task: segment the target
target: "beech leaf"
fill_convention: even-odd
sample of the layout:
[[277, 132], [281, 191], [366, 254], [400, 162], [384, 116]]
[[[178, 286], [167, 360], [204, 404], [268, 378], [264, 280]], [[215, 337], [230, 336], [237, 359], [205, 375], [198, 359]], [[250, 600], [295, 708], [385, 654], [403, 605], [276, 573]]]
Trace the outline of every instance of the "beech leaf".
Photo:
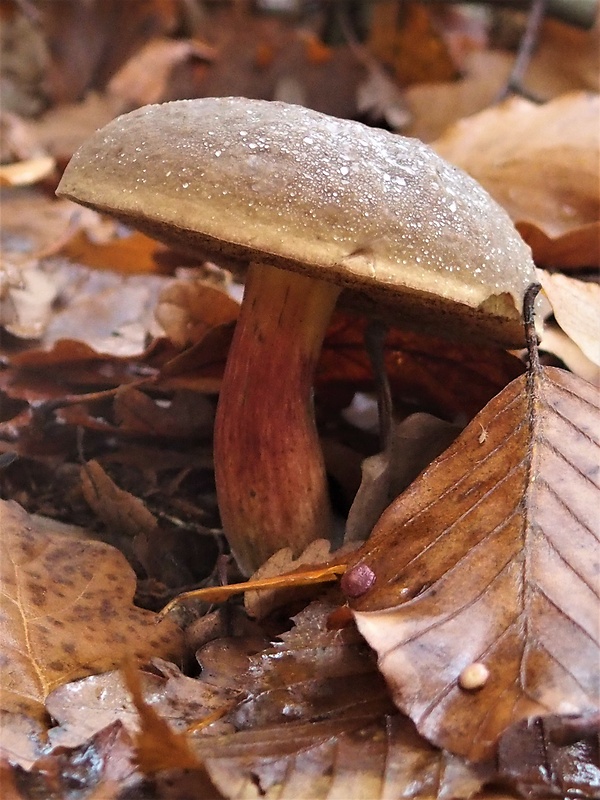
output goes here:
[[159, 655], [176, 659], [182, 652], [182, 636], [177, 626], [167, 620], [157, 625], [154, 613], [134, 607], [131, 602], [135, 588], [135, 575], [120, 552], [103, 543], [52, 532], [40, 525], [18, 505], [11, 502], [0, 505], [2, 524], [1, 582], [3, 589], [0, 599], [0, 648], [3, 660], [2, 708], [44, 718], [44, 699], [56, 687], [76, 678], [115, 667], [130, 652], [141, 658]]
[[592, 713], [598, 703], [599, 626], [598, 556], [600, 485], [600, 399], [594, 386], [562, 370], [547, 367], [510, 383], [472, 422], [451, 447], [433, 463], [383, 515], [366, 545], [349, 562], [347, 581], [356, 567], [374, 572], [374, 585], [351, 603], [359, 629], [378, 654], [380, 666], [398, 707], [410, 715], [421, 733], [432, 742], [474, 760], [492, 756], [498, 736], [521, 719], [558, 715]]
[[532, 223], [550, 236], [557, 236], [597, 220], [600, 207], [600, 194], [597, 180], [599, 161], [598, 95], [576, 91], [539, 106], [520, 97], [513, 97], [472, 117], [459, 121], [434, 143], [435, 150], [443, 157], [461, 167], [478, 180], [508, 212], [514, 221]]
[[594, 281], [584, 282], [559, 273], [552, 274], [543, 270], [538, 270], [538, 275], [543, 289], [551, 304], [556, 320], [562, 329], [577, 345], [588, 359], [600, 367], [600, 285]]

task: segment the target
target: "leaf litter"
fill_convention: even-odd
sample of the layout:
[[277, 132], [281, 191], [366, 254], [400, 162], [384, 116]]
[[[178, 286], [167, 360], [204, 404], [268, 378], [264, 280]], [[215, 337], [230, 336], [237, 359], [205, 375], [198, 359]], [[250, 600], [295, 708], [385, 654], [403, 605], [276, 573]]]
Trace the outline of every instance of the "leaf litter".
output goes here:
[[[190, 678], [157, 659], [140, 677], [146, 698], [190, 742], [213, 786], [178, 768], [143, 777], [136, 766], [135, 724], [111, 711], [131, 704], [115, 671], [71, 681], [68, 668], [43, 706], [43, 690], [29, 709], [45, 722], [5, 711], [9, 758], [23, 766], [1, 777], [16, 795], [115, 797], [233, 796], [302, 797], [471, 797], [594, 797], [598, 794], [596, 712], [582, 700], [593, 649], [595, 601], [565, 568], [548, 570], [564, 553], [585, 577], [595, 568], [583, 535], [573, 534], [573, 509], [583, 521], [592, 506], [555, 451], [523, 433], [529, 419], [523, 379], [509, 402], [502, 389], [524, 369], [514, 356], [446, 345], [392, 331], [386, 345], [386, 362], [400, 416], [426, 411], [462, 425], [492, 399], [493, 418], [478, 416], [456, 444], [422, 475], [403, 495], [402, 505], [428, 501], [428, 481], [462, 460], [464, 474], [452, 499], [442, 493], [422, 515], [432, 527], [343, 576], [345, 596], [260, 594], [247, 598], [261, 625], [240, 624], [241, 607], [227, 605], [195, 622], [204, 624], [201, 678]], [[210, 423], [236, 312], [210, 265], [171, 284], [163, 276], [189, 261], [135, 234], [126, 236], [110, 222], [89, 218], [44, 197], [54, 178], [40, 174], [42, 189], [10, 188], [2, 226], [13, 268], [32, 270], [24, 301], [34, 300], [3, 342], [2, 482], [8, 496], [63, 518], [91, 520], [79, 476], [82, 462], [93, 460], [96, 536], [115, 537], [138, 573], [138, 599], [154, 608], [186, 583], [215, 583], [236, 571], [221, 559], [211, 474]], [[53, 107], [36, 122], [8, 119], [10, 175], [29, 180], [27, 159], [56, 157], [60, 167], [87, 134], [142, 96], [163, 99], [184, 75], [189, 85], [265, 87], [282, 99], [311, 98], [332, 113], [352, 113], [365, 69], [350, 51], [326, 46], [310, 32], [241, 15], [230, 38], [154, 39], [138, 50], [115, 29], [114, 65], [124, 67], [109, 89], [101, 69], [84, 100]], [[520, 608], [514, 581], [486, 607], [495, 583], [468, 607], [488, 610], [412, 662], [423, 667], [397, 687], [397, 675], [383, 684], [373, 655], [353, 628], [350, 604], [358, 616], [384, 613], [359, 610], [383, 589], [381, 567], [406, 578], [416, 597], [400, 604], [411, 621], [440, 593], [455, 611], [494, 566], [512, 576], [529, 569], [520, 586], [531, 607], [515, 636], [518, 646], [493, 670], [480, 652], [468, 653], [469, 637], [480, 638]], [[550, 185], [560, 204], [568, 194], [572, 229], [556, 233], [563, 209], [519, 226], [542, 264], [561, 269], [589, 267], [597, 260], [596, 198], [584, 170], [575, 181], [569, 146], [580, 146], [591, 133], [574, 95], [539, 109], [555, 121], [538, 129], [561, 150]], [[444, 10], [434, 12], [452, 60], [469, 76], [452, 84], [417, 85], [379, 98], [378, 113], [405, 125], [410, 111], [413, 129], [438, 133], [462, 109], [480, 111], [501, 86], [513, 57], [505, 50], [485, 50], [485, 36], [451, 47]], [[362, 325], [349, 317], [332, 325], [324, 350], [315, 402], [330, 443], [339, 444], [337, 474], [345, 482], [344, 517], [356, 489], [359, 462], [377, 451], [376, 436], [339, 422], [339, 412], [357, 392], [373, 391], [371, 368], [364, 354]], [[547, 96], [570, 89], [597, 88], [597, 68], [589, 69], [597, 37], [548, 20], [530, 73], [531, 87]], [[417, 706], [436, 703], [430, 653], [445, 657], [447, 693], [429, 714], [433, 741], [473, 755], [471, 718], [484, 719], [495, 756], [477, 766], [424, 740], [394, 705], [419, 681], [410, 712], [423, 730]], [[572, 358], [553, 348], [576, 373], [592, 376], [583, 360], [595, 346], [591, 289], [556, 290], [552, 304], [565, 339], [582, 352]], [[532, 398], [541, 431], [582, 457], [581, 436], [568, 434], [571, 404], [547, 414], [543, 404], [555, 391], [573, 394], [571, 381], [546, 370]], [[500, 514], [507, 484], [513, 488], [511, 505], [528, 520], [511, 551], [493, 545], [500, 533], [486, 531]], [[73, 81], [73, 63], [52, 63], [50, 96], [84, 85], [91, 74], [84, 63]], [[146, 277], [132, 295], [130, 277], [85, 275], [62, 258], [106, 270], [153, 273], [157, 287], [144, 299]], [[449, 536], [459, 505], [472, 503], [474, 553], [461, 552], [461, 536]], [[188, 31], [177, 2], [151, 2], [159, 38], [173, 22]], [[382, 466], [386, 488], [408, 464], [386, 452]], [[408, 36], [397, 17], [375, 31], [389, 43]], [[306, 556], [306, 570], [338, 562], [317, 544]], [[533, 468], [517, 489], [510, 466], [520, 452]], [[459, 711], [454, 733], [446, 726], [454, 691], [474, 712]], [[68, 46], [76, 27], [57, 23], [48, 9], [49, 29]], [[22, 516], [22, 540], [55, 534]], [[100, 48], [85, 60], [107, 50], [105, 9], [96, 8]], [[506, 713], [495, 716], [493, 688], [505, 684]], [[58, 302], [34, 287], [39, 275], [59, 290]], [[154, 77], [144, 66], [152, 49], [165, 55]], [[280, 562], [265, 565], [266, 575], [298, 566], [280, 553]], [[286, 614], [318, 597], [285, 633]], [[156, 720], [141, 725], [160, 745], [162, 727]], [[523, 119], [534, 111], [521, 100], [507, 103]], [[504, 172], [502, 191], [515, 201], [514, 178]], [[229, 24], [218, 10], [205, 31]], [[567, 665], [566, 647], [580, 648], [577, 663]], [[504, 110], [493, 109], [488, 118], [495, 132]], [[365, 535], [379, 511], [371, 509], [360, 531]], [[513, 420], [501, 441], [496, 419]], [[39, 581], [53, 597], [53, 571]], [[436, 563], [437, 534], [449, 543]], [[533, 150], [543, 136], [520, 137]], [[524, 666], [514, 685], [516, 650]], [[47, 713], [61, 723], [46, 734]], [[229, 707], [231, 685], [243, 692]], [[78, 546], [69, 546], [70, 559], [79, 564]], [[551, 609], [546, 622], [538, 608], [546, 601]], [[547, 599], [533, 584], [541, 574]], [[393, 603], [386, 614], [398, 622], [398, 610]], [[567, 53], [556, 73], [556, 51]], [[107, 324], [95, 318], [96, 299]], [[396, 64], [392, 68], [418, 68], [420, 63]], [[344, 92], [331, 89], [344, 75]], [[554, 183], [566, 163], [565, 183]], [[152, 318], [156, 308], [165, 336]], [[468, 120], [473, 136], [480, 120]], [[578, 302], [588, 316], [577, 319]], [[343, 459], [354, 463], [344, 476]], [[457, 639], [466, 651], [456, 657]], [[27, 669], [14, 679], [28, 681]]]
[[[351, 603], [360, 631], [378, 654], [380, 667], [400, 708], [412, 717], [421, 733], [435, 743], [475, 760], [489, 757], [505, 728], [523, 718], [586, 713], [597, 706], [600, 635], [598, 575], [598, 522], [600, 403], [595, 388], [566, 372], [548, 367], [512, 383], [478, 415], [454, 444], [385, 512], [369, 540], [350, 565], [366, 564], [377, 577], [373, 588]], [[490, 675], [477, 692], [465, 692], [458, 681], [465, 668], [483, 662]], [[479, 440], [482, 427], [488, 432], [484, 441]]]

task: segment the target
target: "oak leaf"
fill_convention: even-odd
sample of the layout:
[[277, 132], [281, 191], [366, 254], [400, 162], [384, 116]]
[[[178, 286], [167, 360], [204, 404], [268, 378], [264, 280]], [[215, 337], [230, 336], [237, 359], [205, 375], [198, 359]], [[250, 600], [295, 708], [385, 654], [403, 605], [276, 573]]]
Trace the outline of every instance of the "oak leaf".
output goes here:
[[156, 615], [133, 606], [131, 602], [135, 588], [135, 576], [122, 554], [115, 549], [102, 543], [39, 529], [34, 519], [14, 502], [0, 505], [3, 532], [1, 565], [3, 593], [0, 598], [0, 643], [3, 659], [3, 677], [2, 708], [41, 718], [45, 715], [44, 700], [54, 688], [74, 679], [114, 667], [130, 652], [141, 658], [160, 655], [177, 659], [182, 653], [181, 631], [169, 620], [156, 624]]
[[565, 371], [549, 368], [515, 380], [475, 418], [455, 443], [383, 514], [370, 539], [349, 564], [349, 572], [359, 564], [376, 574], [373, 587], [351, 603], [359, 629], [378, 654], [380, 666], [398, 706], [412, 717], [422, 735], [437, 744], [475, 760], [490, 756], [501, 733], [519, 719], [590, 712], [598, 706], [598, 661], [600, 654], [598, 563], [600, 468], [600, 400], [596, 388]]

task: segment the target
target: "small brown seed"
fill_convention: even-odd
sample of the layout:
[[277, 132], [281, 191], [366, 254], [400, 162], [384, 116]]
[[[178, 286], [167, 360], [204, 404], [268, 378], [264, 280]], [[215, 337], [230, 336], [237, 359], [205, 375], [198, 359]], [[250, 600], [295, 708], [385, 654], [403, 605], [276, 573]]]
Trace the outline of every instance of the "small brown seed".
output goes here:
[[460, 687], [466, 690], [473, 691], [480, 689], [485, 685], [489, 677], [489, 670], [482, 662], [474, 662], [463, 669], [459, 677], [459, 683]]

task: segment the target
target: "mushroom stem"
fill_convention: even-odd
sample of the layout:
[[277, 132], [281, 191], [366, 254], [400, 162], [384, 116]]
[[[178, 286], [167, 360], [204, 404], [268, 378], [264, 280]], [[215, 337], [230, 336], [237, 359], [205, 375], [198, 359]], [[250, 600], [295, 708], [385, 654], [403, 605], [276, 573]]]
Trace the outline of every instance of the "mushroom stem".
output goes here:
[[249, 575], [277, 550], [289, 546], [296, 557], [314, 538], [331, 536], [332, 522], [325, 468], [314, 418], [312, 399], [313, 376], [327, 326], [340, 291], [334, 284], [260, 264], [252, 264], [248, 273], [243, 301], [221, 388], [216, 420], [214, 451], [218, 502], [225, 534], [242, 571]]

